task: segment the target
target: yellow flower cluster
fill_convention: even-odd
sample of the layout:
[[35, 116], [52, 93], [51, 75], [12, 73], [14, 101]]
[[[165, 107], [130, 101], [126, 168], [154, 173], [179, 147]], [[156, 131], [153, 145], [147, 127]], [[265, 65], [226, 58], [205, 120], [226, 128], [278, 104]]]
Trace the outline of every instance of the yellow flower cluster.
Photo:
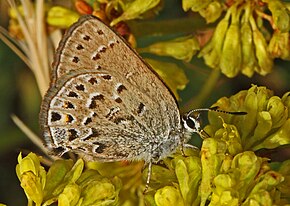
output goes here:
[[52, 164], [47, 173], [40, 163], [39, 157], [32, 153], [23, 158], [20, 153], [18, 160], [19, 163], [16, 168], [17, 175], [26, 194], [29, 202], [33, 202], [37, 205], [50, 205], [54, 203], [61, 205], [138, 205], [142, 204], [159, 206], [176, 205], [184, 206], [191, 205], [209, 205], [213, 206], [226, 205], [241, 206], [272, 205], [285, 205], [289, 203], [290, 173], [290, 160], [280, 163], [273, 169], [267, 158], [257, 156], [254, 151], [261, 148], [273, 148], [289, 143], [290, 123], [289, 113], [290, 99], [289, 91], [281, 98], [274, 96], [272, 92], [266, 88], [253, 85], [249, 90], [240, 92], [229, 98], [222, 98], [215, 105], [224, 110], [233, 111], [247, 111], [248, 115], [233, 115], [210, 113], [209, 118], [210, 124], [204, 129], [211, 137], [204, 139], [201, 150], [190, 147], [184, 147], [185, 156], [179, 152], [163, 160], [157, 165], [153, 165], [150, 188], [146, 194], [142, 194], [148, 171], [147, 167], [141, 176], [142, 162], [131, 163], [121, 162], [110, 163], [86, 162], [86, 166], [81, 158], [75, 163], [71, 160], [57, 160]]
[[23, 159], [21, 154], [19, 154], [18, 161], [16, 168], [17, 175], [21, 183], [21, 187], [23, 188], [28, 199], [28, 206], [35, 202], [35, 205], [50, 205], [56, 202], [60, 205], [100, 205], [101, 203], [104, 205], [114, 205], [118, 200], [118, 194], [121, 187], [120, 179], [116, 177], [111, 179], [103, 177], [95, 170], [89, 170], [84, 171], [84, 161], [80, 159], [74, 164], [72, 160], [56, 160], [46, 173], [45, 169], [40, 164], [40, 158], [33, 153], [26, 155]]
[[[245, 111], [249, 114], [242, 116], [237, 116], [221, 114], [209, 113], [209, 119], [210, 125], [204, 129], [212, 136], [217, 136], [223, 139], [226, 132], [226, 137], [237, 136], [239, 133], [238, 137], [241, 149], [236, 150], [236, 153], [242, 150], [257, 150], [263, 148], [275, 148], [281, 145], [290, 144], [290, 138], [289, 136], [290, 132], [290, 92], [285, 93], [282, 98], [277, 96], [273, 96], [273, 92], [264, 87], [259, 87], [254, 85], [248, 90], [244, 90], [228, 98], [224, 97], [218, 100], [214, 106], [217, 106], [226, 111]], [[219, 117], [221, 116], [224, 120], [224, 121], [235, 126], [228, 128], [223, 127], [223, 123]], [[231, 139], [226, 139], [229, 144]], [[231, 136], [227, 134], [231, 132]]]
[[[218, 24], [210, 41], [204, 46], [199, 54], [199, 57], [203, 57], [207, 65], [214, 69], [220, 69], [222, 73], [231, 78], [239, 74], [240, 72], [249, 77], [250, 77], [256, 72], [262, 75], [266, 75], [272, 71], [273, 63], [273, 59], [276, 58], [289, 59], [289, 40], [290, 18], [285, 5], [279, 0], [257, 2], [259, 1], [246, 1], [236, 0], [228, 7], [226, 14]], [[272, 36], [266, 28], [264, 19], [268, 20], [272, 27]], [[271, 12], [272, 16], [267, 15], [263, 12], [268, 10]]]
[[[144, 188], [140, 181], [135, 182], [135, 179], [126, 178], [133, 165], [124, 165], [118, 168], [124, 171], [119, 174], [124, 179], [123, 187], [119, 177], [110, 177], [117, 165], [117, 163], [108, 164], [104, 163], [96, 163], [100, 167], [104, 174], [100, 175], [98, 171], [93, 169], [84, 168], [84, 162], [80, 159], [73, 165], [72, 160], [59, 160], [54, 162], [47, 173], [39, 163], [38, 157], [32, 153], [23, 158], [19, 155], [19, 163], [16, 170], [22, 186], [27, 196], [29, 202], [38, 205], [49, 205], [56, 203], [59, 205], [69, 205], [73, 206], [82, 205], [134, 205], [141, 204], [162, 206], [173, 205], [185, 206], [190, 205], [237, 205], [272, 205], [276, 204], [287, 203], [283, 196], [289, 194], [290, 183], [289, 179], [290, 161], [283, 163], [278, 171], [271, 170], [268, 160], [257, 156], [251, 151], [242, 152], [236, 155], [231, 155], [227, 153], [227, 146], [224, 141], [214, 138], [209, 138], [204, 141], [200, 154], [195, 151], [188, 149], [185, 150], [187, 157], [177, 153], [173, 157], [165, 158], [162, 165], [154, 165], [151, 182], [151, 190], [143, 196], [142, 192], [139, 192]], [[132, 180], [135, 184], [139, 184], [139, 190], [132, 186]], [[147, 171], [143, 172], [145, 180]]]

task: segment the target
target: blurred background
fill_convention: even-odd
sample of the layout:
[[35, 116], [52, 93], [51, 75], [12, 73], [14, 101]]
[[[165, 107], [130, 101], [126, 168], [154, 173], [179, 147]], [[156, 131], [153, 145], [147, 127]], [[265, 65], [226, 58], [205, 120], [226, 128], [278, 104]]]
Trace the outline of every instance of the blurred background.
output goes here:
[[[31, 142], [25, 135], [11, 120], [11, 115], [15, 114], [33, 131], [39, 135], [38, 115], [41, 99], [38, 88], [33, 75], [29, 68], [0, 40], [0, 202], [9, 205], [25, 205], [27, 201], [24, 193], [20, 185], [15, 172], [15, 167], [17, 163], [17, 156], [21, 150], [25, 155], [30, 151], [40, 154], [42, 154], [40, 150], [35, 146]], [[201, 107], [209, 107], [221, 97], [233, 95], [241, 90], [249, 89], [252, 83], [261, 86], [265, 86], [269, 89], [273, 90], [276, 95], [281, 97], [290, 87], [290, 65], [288, 61], [277, 60], [272, 73], [264, 77], [256, 74], [251, 78], [241, 75], [230, 79], [221, 74], [214, 88], [206, 98], [196, 106]], [[178, 21], [180, 18], [182, 23], [187, 18], [189, 24], [182, 32], [170, 30], [158, 35], [143, 35], [141, 30], [136, 37], [138, 47], [143, 47], [151, 43], [162, 39], [167, 40], [182, 34], [189, 34], [195, 32], [198, 27], [203, 28], [205, 23], [199, 16], [186, 13], [182, 10], [181, 1], [177, 0], [164, 0], [164, 7], [156, 18], [147, 20], [145, 22], [158, 22], [164, 27], [172, 21]], [[189, 101], [194, 102], [195, 98], [198, 98], [200, 90], [204, 85], [211, 71], [204, 63], [203, 59], [199, 59], [195, 56], [190, 64], [181, 62], [168, 57], [159, 58], [166, 61], [174, 62], [183, 69], [189, 81], [185, 89], [179, 92], [181, 99], [179, 103], [182, 109]], [[7, 10], [8, 6], [6, 1], [0, 1], [0, 25], [7, 29], [8, 21]], [[136, 23], [132, 23], [132, 31], [134, 35], [134, 26]]]

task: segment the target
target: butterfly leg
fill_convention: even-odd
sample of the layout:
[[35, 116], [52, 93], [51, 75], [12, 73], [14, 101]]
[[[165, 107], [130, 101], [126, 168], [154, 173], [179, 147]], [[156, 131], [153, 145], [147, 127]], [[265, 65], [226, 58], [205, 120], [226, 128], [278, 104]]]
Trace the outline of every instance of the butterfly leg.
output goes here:
[[184, 148], [185, 144], [181, 144], [180, 151], [182, 155], [182, 156], [186, 156], [184, 152]]
[[193, 145], [189, 144], [185, 144], [184, 143], [183, 148], [186, 148], [194, 150], [199, 150], [197, 151], [201, 150], [197, 147]]
[[182, 154], [183, 157], [187, 157], [188, 155], [185, 154], [184, 149], [187, 148], [185, 149], [199, 150], [199, 148], [195, 146], [188, 144], [182, 144], [180, 150]]
[[151, 177], [152, 169], [152, 162], [151, 160], [148, 164], [148, 172], [146, 182], [145, 188], [143, 192], [144, 195], [148, 190]]

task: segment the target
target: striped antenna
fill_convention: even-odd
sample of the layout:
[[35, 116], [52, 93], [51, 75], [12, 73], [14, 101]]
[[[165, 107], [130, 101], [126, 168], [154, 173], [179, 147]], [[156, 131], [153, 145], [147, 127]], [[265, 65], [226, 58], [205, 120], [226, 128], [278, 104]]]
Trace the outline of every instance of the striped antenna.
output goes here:
[[190, 116], [192, 113], [197, 112], [215, 111], [214, 112], [229, 114], [234, 115], [245, 115], [248, 113], [246, 112], [235, 112], [220, 110], [218, 106], [214, 106], [216, 107], [206, 108], [201, 108], [192, 110], [186, 114], [188, 115], [186, 116]]

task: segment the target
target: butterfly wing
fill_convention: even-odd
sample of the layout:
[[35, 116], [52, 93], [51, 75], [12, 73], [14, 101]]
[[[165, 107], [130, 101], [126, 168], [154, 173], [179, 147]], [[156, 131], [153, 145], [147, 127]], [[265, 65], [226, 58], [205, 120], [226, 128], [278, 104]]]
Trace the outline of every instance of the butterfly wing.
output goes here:
[[44, 98], [40, 115], [40, 121], [46, 142], [51, 149], [61, 148], [65, 150], [72, 150], [83, 154], [89, 159], [96, 159], [106, 161], [130, 159], [142, 159], [149, 160], [154, 154], [164, 156], [159, 150], [169, 150], [176, 147], [179, 132], [181, 127], [179, 111], [175, 100], [173, 96], [165, 85], [139, 56], [136, 52], [131, 49], [125, 42], [108, 27], [95, 17], [89, 16], [84, 16], [68, 30], [60, 44], [56, 54], [51, 87]]

